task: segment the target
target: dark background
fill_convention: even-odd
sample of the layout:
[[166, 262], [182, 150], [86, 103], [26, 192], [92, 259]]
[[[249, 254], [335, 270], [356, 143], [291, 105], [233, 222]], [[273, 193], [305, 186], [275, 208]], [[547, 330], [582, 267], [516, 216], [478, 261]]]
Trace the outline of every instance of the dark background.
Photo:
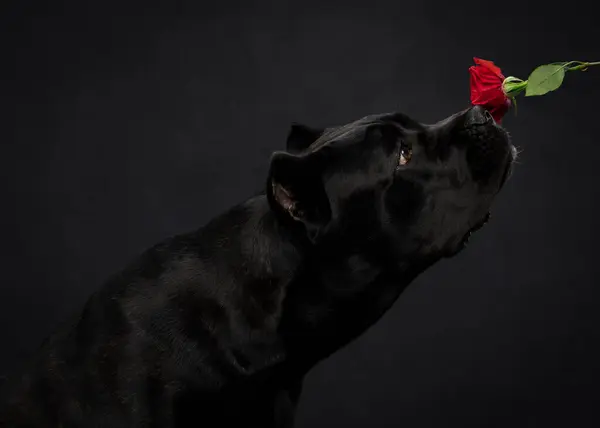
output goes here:
[[[436, 121], [469, 105], [468, 69], [473, 55], [494, 60], [506, 73], [525, 78], [536, 65], [563, 60], [600, 60], [600, 33], [594, 2], [505, 4], [494, 2], [314, 2], [171, 2], [163, 4], [81, 0], [73, 4], [21, 1], [2, 4], [0, 53], [1, 101], [0, 375], [14, 372], [57, 324], [79, 308], [96, 287], [145, 248], [170, 235], [195, 229], [220, 212], [252, 195], [263, 183], [270, 153], [283, 147], [291, 120], [316, 125], [336, 125], [372, 113], [399, 110], [427, 123]], [[364, 336], [316, 368], [308, 378], [299, 413], [299, 427], [519, 427], [600, 426], [597, 407], [600, 396], [600, 292], [597, 286], [599, 222], [598, 190], [600, 68], [568, 75], [564, 87], [546, 97], [520, 99], [518, 117], [511, 112], [504, 121], [522, 152], [519, 165], [494, 207], [492, 222], [475, 237], [466, 251], [426, 272], [406, 291], [391, 311]]]

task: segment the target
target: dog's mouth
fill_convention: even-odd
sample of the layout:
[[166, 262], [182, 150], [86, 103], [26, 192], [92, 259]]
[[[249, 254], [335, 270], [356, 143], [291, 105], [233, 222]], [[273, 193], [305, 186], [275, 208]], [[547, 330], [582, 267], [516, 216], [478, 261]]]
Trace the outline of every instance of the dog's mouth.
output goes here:
[[[473, 179], [491, 193], [496, 194], [501, 190], [511, 175], [517, 154], [515, 147], [511, 144], [508, 133], [487, 115], [475, 110], [474, 114], [467, 111], [465, 115], [466, 119], [460, 132], [460, 137], [466, 146], [466, 159]], [[459, 246], [458, 250], [466, 247], [472, 235], [482, 228], [490, 220], [491, 214], [488, 210], [486, 215], [472, 226], [464, 236]]]
[[484, 218], [470, 229], [463, 238], [463, 239], [460, 246], [462, 248], [466, 247], [472, 235], [479, 230], [485, 226], [489, 221], [491, 217], [491, 213], [489, 211]]
[[506, 163], [504, 171], [502, 174], [498, 188], [498, 191], [500, 191], [512, 173], [513, 169], [514, 162], [516, 159], [517, 151], [515, 147], [511, 145], [510, 148], [510, 157]]
[[[496, 195], [500, 191], [508, 179], [508, 178], [512, 172], [514, 160], [516, 159], [516, 149], [511, 144], [510, 149], [510, 156], [506, 162], [505, 162], [503, 171], [496, 191]], [[491, 217], [491, 212], [488, 211], [484, 218], [473, 226], [468, 231], [465, 235], [459, 247], [461, 248], [465, 248], [469, 242], [471, 236], [486, 225], [489, 221]]]

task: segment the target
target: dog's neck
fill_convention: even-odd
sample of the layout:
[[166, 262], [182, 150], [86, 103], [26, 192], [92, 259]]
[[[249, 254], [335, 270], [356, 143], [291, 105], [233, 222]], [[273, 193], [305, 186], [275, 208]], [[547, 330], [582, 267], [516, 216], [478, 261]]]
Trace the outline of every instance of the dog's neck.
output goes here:
[[[402, 268], [393, 270], [366, 258], [359, 248], [343, 253], [338, 252], [334, 254], [326, 248], [310, 245], [279, 220], [276, 213], [272, 211], [265, 196], [257, 196], [243, 205], [249, 216], [239, 232], [249, 239], [240, 239], [239, 242], [252, 242], [251, 248], [242, 249], [248, 271], [244, 281], [255, 284], [265, 281], [275, 284], [281, 295], [279, 311], [270, 315], [276, 319], [274, 332], [283, 343], [287, 358], [296, 360], [300, 366], [308, 368], [350, 342], [372, 325], [387, 311], [406, 287], [425, 267], [408, 263]], [[256, 298], [263, 298], [259, 289]]]

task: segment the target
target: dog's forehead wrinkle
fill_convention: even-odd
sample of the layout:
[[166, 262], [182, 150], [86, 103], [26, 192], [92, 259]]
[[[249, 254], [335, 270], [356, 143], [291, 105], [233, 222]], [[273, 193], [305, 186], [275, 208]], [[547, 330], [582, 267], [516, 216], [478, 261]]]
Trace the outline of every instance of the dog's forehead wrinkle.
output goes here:
[[393, 123], [399, 126], [406, 131], [421, 132], [426, 130], [426, 126], [418, 121], [403, 113], [397, 112], [387, 113], [380, 116], [380, 120], [384, 120], [387, 122]]
[[[328, 127], [321, 135], [310, 147], [311, 151], [316, 151], [321, 147], [337, 140], [341, 140], [365, 131], [370, 125], [379, 124], [389, 124], [393, 125], [400, 131], [406, 131], [405, 127], [404, 127], [393, 118], [400, 113], [390, 113], [392, 114], [374, 115], [370, 115], [349, 123], [338, 126]], [[403, 114], [404, 122], [409, 123], [411, 120]]]
[[327, 128], [325, 132], [315, 141], [314, 145], [318, 146], [321, 143], [342, 139], [351, 135], [356, 134], [364, 130], [368, 126], [367, 122], [358, 121], [335, 127]]

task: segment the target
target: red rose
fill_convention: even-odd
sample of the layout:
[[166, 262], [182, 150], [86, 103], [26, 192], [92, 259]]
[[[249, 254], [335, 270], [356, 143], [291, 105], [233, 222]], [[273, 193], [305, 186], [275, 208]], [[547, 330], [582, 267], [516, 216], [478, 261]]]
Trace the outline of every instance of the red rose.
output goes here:
[[491, 61], [484, 60], [479, 58], [473, 58], [477, 65], [469, 67], [470, 77], [471, 101], [472, 105], [480, 105], [487, 109], [499, 124], [502, 118], [511, 106], [511, 102], [504, 92], [502, 86], [505, 78], [500, 69]]

